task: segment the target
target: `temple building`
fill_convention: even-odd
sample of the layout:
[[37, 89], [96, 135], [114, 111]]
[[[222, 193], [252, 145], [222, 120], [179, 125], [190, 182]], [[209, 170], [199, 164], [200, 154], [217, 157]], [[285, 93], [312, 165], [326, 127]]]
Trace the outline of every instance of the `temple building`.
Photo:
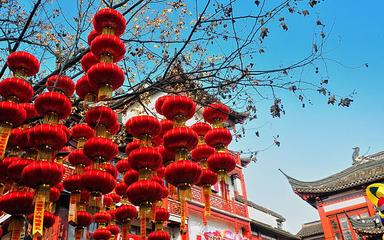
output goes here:
[[302, 228], [296, 235], [302, 239], [331, 239], [340, 240], [375, 239], [383, 234], [383, 228], [375, 216], [376, 212], [374, 206], [368, 201], [365, 190], [370, 183], [383, 182], [384, 178], [384, 152], [380, 152], [366, 156], [358, 156], [355, 149], [352, 166], [340, 172], [320, 180], [311, 182], [301, 181], [289, 176], [283, 172], [292, 188], [295, 193], [319, 212], [320, 221], [303, 224]]

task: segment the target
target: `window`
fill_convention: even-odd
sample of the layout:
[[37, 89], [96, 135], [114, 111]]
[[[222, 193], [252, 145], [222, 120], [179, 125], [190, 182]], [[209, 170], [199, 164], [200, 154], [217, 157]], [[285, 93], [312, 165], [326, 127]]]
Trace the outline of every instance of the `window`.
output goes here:
[[348, 217], [344, 217], [339, 219], [340, 225], [342, 232], [343, 235], [345, 240], [352, 240], [352, 233], [349, 227], [349, 222], [347, 218]]

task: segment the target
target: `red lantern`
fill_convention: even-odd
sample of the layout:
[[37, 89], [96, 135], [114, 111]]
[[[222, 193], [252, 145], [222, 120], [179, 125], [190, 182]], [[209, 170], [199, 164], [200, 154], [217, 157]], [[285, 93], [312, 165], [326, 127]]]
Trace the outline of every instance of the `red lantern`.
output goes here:
[[99, 34], [100, 36], [100, 32], [96, 31], [97, 30], [92, 30], [88, 36], [88, 45], [92, 45], [91, 44], [94, 38], [98, 36]]
[[40, 65], [36, 57], [26, 52], [22, 51], [18, 51], [10, 54], [7, 59], [7, 65], [10, 69], [11, 71], [15, 72], [20, 75], [27, 76], [32, 76], [36, 74], [39, 71]]
[[182, 122], [188, 119], [192, 118], [196, 110], [196, 105], [193, 101], [193, 100], [188, 97], [184, 96], [168, 96], [164, 101], [161, 108], [164, 116], [168, 119], [173, 120], [179, 121], [180, 120]]
[[138, 212], [135, 206], [131, 205], [123, 205], [116, 209], [115, 216], [117, 218], [115, 219], [121, 223], [126, 223], [138, 217]]
[[106, 227], [111, 233], [111, 234], [115, 236], [119, 234], [120, 230], [120, 228], [115, 224], [110, 224]]
[[34, 93], [33, 89], [30, 83], [29, 83], [25, 80], [21, 78], [13, 77], [9, 78], [7, 78], [0, 82], [0, 95], [4, 98], [2, 99], [7, 99], [15, 102], [19, 102], [22, 103], [31, 101], [32, 97], [33, 97]]
[[22, 134], [23, 130], [19, 128], [15, 128], [11, 130], [11, 133], [8, 140], [7, 147], [11, 149], [12, 149], [16, 148], [20, 146], [19, 139], [20, 141], [20, 135]]
[[86, 211], [85, 211], [79, 210], [81, 211], [77, 211], [77, 219], [76, 226], [81, 227], [88, 227], [92, 222], [92, 214]]
[[84, 145], [84, 154], [88, 157], [96, 161], [102, 162], [106, 162], [110, 161], [116, 156], [118, 152], [118, 148], [116, 144], [111, 140], [107, 138], [101, 137], [95, 137], [86, 141]]
[[47, 79], [46, 84], [48, 91], [54, 91], [61, 92], [67, 96], [68, 97], [72, 96], [75, 90], [75, 85], [72, 80], [72, 79], [66, 76], [62, 75], [53, 75]]
[[232, 136], [230, 131], [228, 129], [224, 128], [215, 128], [210, 130], [209, 130], [205, 136], [205, 141], [209, 146], [214, 147], [219, 150], [223, 150], [224, 149], [230, 144], [232, 140]]
[[58, 184], [61, 180], [63, 176], [64, 170], [63, 166], [59, 164], [53, 162], [41, 161], [35, 161], [25, 167], [22, 172], [22, 179], [24, 184], [29, 187], [33, 188], [37, 188], [40, 186], [45, 185], [54, 186]]
[[[43, 224], [44, 228], [49, 228], [53, 226], [55, 222], [55, 217], [52, 213], [48, 211], [44, 211], [44, 217]], [[29, 214], [27, 217], [28, 222], [32, 225], [33, 225], [34, 214]]]
[[124, 79], [124, 73], [122, 69], [117, 65], [113, 63], [97, 63], [90, 68], [87, 73], [88, 75], [89, 82], [92, 87], [99, 89], [99, 93], [100, 92], [100, 88], [109, 88], [105, 91], [110, 91], [115, 90], [123, 85]]
[[175, 152], [170, 151], [163, 146], [161, 146], [157, 147], [157, 148], [159, 152], [162, 156], [163, 161], [163, 165], [167, 166], [169, 163], [175, 161]]
[[163, 208], [159, 207], [161, 208], [156, 208], [155, 215], [155, 221], [158, 222], [164, 222], [168, 220], [170, 216], [170, 215], [167, 209], [165, 208]]
[[94, 218], [93, 216], [95, 222], [99, 224], [105, 224], [111, 221], [112, 217], [107, 211], [101, 211], [103, 212], [98, 212], [94, 214]]
[[173, 121], [166, 119], [164, 119], [160, 121], [161, 129], [161, 133], [159, 134], [163, 135], [168, 131], [172, 129], [173, 127]]
[[122, 14], [115, 10], [111, 8], [106, 8], [99, 10], [94, 16], [92, 21], [93, 23], [94, 29], [98, 32], [105, 34], [109, 33], [112, 34], [119, 36], [123, 34], [125, 30], [126, 26], [126, 22], [124, 17]]
[[140, 172], [141, 171], [151, 171], [155, 170], [161, 166], [162, 162], [162, 157], [160, 153], [154, 148], [150, 147], [144, 147], [133, 150], [130, 154], [128, 158], [131, 168]]
[[179, 190], [190, 189], [191, 185], [197, 182], [201, 172], [201, 168], [198, 164], [188, 160], [180, 160], [170, 164], [166, 167], [165, 174], [165, 179], [171, 184], [181, 189]]
[[136, 116], [129, 119], [126, 124], [125, 127], [128, 133], [132, 135], [137, 138], [149, 137], [157, 135], [160, 132], [161, 128], [159, 121], [154, 117], [150, 116]]
[[111, 174], [114, 178], [117, 178], [118, 174], [118, 172], [115, 166], [109, 163], [103, 163], [101, 167], [107, 172]]
[[148, 236], [148, 240], [170, 240], [170, 236], [168, 232], [163, 230], [156, 230], [158, 231], [151, 232]]
[[23, 158], [17, 157], [13, 157], [13, 162], [8, 165], [7, 172], [8, 177], [12, 179], [13, 181], [18, 183], [21, 179], [21, 175], [23, 170], [27, 165], [31, 163], [31, 160]]
[[162, 96], [157, 99], [155, 103], [155, 108], [158, 113], [162, 115], [164, 115], [162, 110], [162, 106], [164, 102], [169, 96], [167, 95], [163, 96]]
[[81, 165], [86, 166], [84, 167], [89, 166], [92, 164], [92, 160], [87, 157], [84, 153], [82, 149], [77, 149], [73, 151], [68, 155], [67, 159], [70, 164], [74, 166]]
[[82, 57], [80, 61], [83, 71], [86, 72], [90, 69], [89, 68], [98, 63], [100, 63], [99, 62], [98, 58], [94, 55], [93, 54], [92, 52], [88, 52]]
[[60, 199], [60, 195], [62, 191], [63, 190], [60, 190], [56, 185], [54, 188], [53, 186], [50, 190], [50, 194], [49, 201], [52, 202], [56, 202]]
[[119, 173], [124, 173], [132, 168], [130, 167], [129, 163], [129, 160], [127, 159], [123, 159], [121, 160], [116, 163], [116, 167]]
[[[88, 101], [96, 99], [98, 89], [91, 86], [87, 75], [83, 75], [76, 83], [76, 93], [79, 97], [80, 99], [84, 100], [84, 99], [88, 100]], [[86, 99], [87, 97], [90, 99]]]
[[27, 214], [33, 211], [33, 204], [34, 194], [33, 192], [19, 191], [14, 191], [0, 197], [0, 210], [3, 211], [8, 214], [13, 215], [18, 215]]
[[90, 48], [92, 52], [96, 57], [101, 58], [106, 55], [111, 57], [113, 62], [117, 62], [121, 60], [124, 56], [125, 52], [125, 46], [123, 42], [120, 38], [113, 35], [110, 35], [102, 34], [96, 37], [95, 37], [90, 46]]
[[132, 204], [139, 206], [143, 208], [147, 208], [151, 206], [152, 204], [153, 203], [161, 200], [162, 192], [162, 186], [158, 183], [156, 181], [148, 180], [139, 180], [129, 186], [127, 192], [128, 198]]
[[127, 171], [126, 171], [124, 175], [124, 181], [127, 186], [129, 186], [135, 182], [138, 181], [139, 177], [139, 173], [135, 170], [131, 169]]
[[210, 201], [211, 190], [211, 186], [217, 183], [218, 179], [218, 178], [217, 174], [212, 171], [208, 169], [202, 169], [202, 171], [197, 183], [195, 185], [200, 186], [204, 189], [202, 189], [202, 193], [204, 200], [204, 207], [203, 220], [203, 224], [206, 225], [207, 223], [207, 218], [210, 214], [210, 210], [211, 206]]
[[40, 124], [28, 130], [29, 136], [29, 143], [34, 147], [39, 148], [44, 147], [48, 147], [54, 151], [60, 150], [67, 142], [67, 136], [66, 134], [61, 127], [47, 124]]
[[74, 192], [76, 191], [80, 192], [80, 191], [82, 188], [82, 179], [81, 175], [77, 174], [75, 174], [66, 177], [63, 182], [64, 189], [65, 189], [70, 192]]
[[197, 147], [192, 150], [191, 153], [192, 159], [197, 162], [203, 161], [202, 162], [206, 161], [209, 156], [215, 152], [215, 149], [211, 147], [206, 144], [200, 144], [202, 145], [197, 145]]
[[107, 228], [103, 227], [104, 228], [100, 228], [96, 229], [92, 235], [93, 239], [98, 240], [109, 240], [112, 234], [111, 233]]
[[[116, 122], [118, 122], [118, 119], [116, 114], [111, 108], [103, 106], [99, 106], [88, 110], [86, 114], [85, 120], [89, 126], [93, 127], [92, 128], [96, 129], [96, 135], [98, 136], [103, 135], [98, 133], [98, 128], [105, 128], [107, 131], [112, 132], [116, 125]], [[102, 131], [103, 129], [99, 130]]]
[[194, 148], [195, 148], [198, 142], [198, 136], [195, 131], [189, 128], [185, 127], [182, 127], [178, 128], [174, 128], [170, 130], [166, 133], [164, 135], [164, 147], [171, 151], [178, 152], [176, 151], [184, 150], [189, 151]]
[[33, 118], [37, 118], [39, 116], [38, 112], [37, 112], [35, 107], [34, 104], [30, 103], [24, 103], [20, 104], [24, 109], [26, 112], [26, 120], [33, 119]]
[[233, 170], [236, 166], [236, 161], [235, 157], [231, 154], [227, 152], [218, 152], [220, 153], [215, 153], [210, 156], [207, 161], [208, 165], [208, 168], [222, 176], [224, 176], [229, 172]]
[[198, 136], [202, 137], [200, 136], [204, 137], [207, 132], [212, 129], [210, 125], [206, 123], [200, 122], [198, 122], [194, 124], [190, 127], [198, 134]]
[[126, 196], [127, 192], [127, 190], [128, 186], [123, 182], [119, 182], [119, 184], [118, 182], [115, 188], [115, 191], [116, 193], [124, 198]]
[[125, 151], [127, 155], [131, 154], [129, 153], [136, 149], [140, 147], [141, 143], [141, 141], [139, 140], [135, 140], [131, 142], [126, 145], [126, 149], [125, 150], [127, 151]]
[[16, 103], [5, 101], [7, 102], [0, 102], [0, 123], [5, 124], [5, 123], [13, 125], [12, 126], [12, 127], [16, 127], [22, 124], [26, 119], [26, 112], [22, 106], [22, 105]]
[[231, 110], [225, 105], [220, 103], [213, 103], [206, 107], [203, 112], [203, 116], [206, 121], [212, 124], [218, 123], [222, 123], [226, 121], [227, 121], [229, 115]]
[[47, 92], [45, 93], [39, 94], [35, 100], [35, 107], [38, 113], [41, 115], [46, 116], [44, 115], [54, 114], [55, 116], [58, 120], [67, 118], [71, 113], [72, 109], [72, 105], [69, 99], [63, 94], [56, 92]]
[[116, 186], [116, 182], [112, 175], [104, 171], [93, 169], [92, 170], [86, 171], [82, 174], [82, 184], [85, 189], [91, 192], [106, 194], [111, 192], [115, 187]]

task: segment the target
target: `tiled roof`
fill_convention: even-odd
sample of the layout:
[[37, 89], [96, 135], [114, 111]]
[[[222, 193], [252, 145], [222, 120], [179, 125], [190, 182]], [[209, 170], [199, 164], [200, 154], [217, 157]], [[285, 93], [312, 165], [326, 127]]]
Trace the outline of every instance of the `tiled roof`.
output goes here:
[[368, 160], [363, 162], [359, 164], [356, 164], [340, 172], [325, 178], [317, 181], [307, 182], [298, 180], [289, 176], [280, 170], [287, 178], [291, 186], [295, 193], [305, 193], [319, 195], [329, 193], [337, 192], [343, 190], [352, 188], [384, 179], [384, 152], [380, 152], [366, 157]]
[[384, 234], [384, 228], [380, 220], [375, 216], [376, 217], [372, 217], [361, 219], [353, 219], [349, 217], [349, 219], [351, 223], [353, 228], [358, 234], [363, 235], [380, 235]]
[[[257, 204], [249, 200], [246, 200], [247, 205], [258, 210], [270, 215], [277, 218], [279, 221], [283, 222], [287, 221], [286, 220], [281, 214], [277, 213], [272, 210]], [[241, 202], [241, 203], [245, 203], [245, 201], [241, 196], [237, 195], [235, 196], [235, 200]]]
[[295, 235], [301, 238], [308, 237], [312, 236], [323, 235], [323, 229], [320, 221], [319, 220], [317, 221], [306, 223], [303, 224], [301, 230]]

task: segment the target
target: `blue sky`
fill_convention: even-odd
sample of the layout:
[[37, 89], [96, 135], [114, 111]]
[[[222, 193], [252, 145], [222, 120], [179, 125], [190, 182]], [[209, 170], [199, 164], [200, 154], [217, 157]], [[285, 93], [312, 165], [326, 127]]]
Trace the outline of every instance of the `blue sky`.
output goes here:
[[[326, 34], [330, 36], [326, 47], [327, 57], [338, 62], [329, 61], [328, 72], [331, 88], [341, 95], [347, 95], [355, 90], [354, 101], [350, 108], [344, 108], [326, 105], [326, 99], [314, 94], [312, 98], [312, 104], [302, 108], [300, 103], [290, 95], [283, 95], [286, 114], [280, 119], [273, 119], [268, 116], [269, 105], [261, 103], [257, 120], [246, 127], [251, 129], [259, 127], [260, 139], [250, 134], [238, 143], [233, 144], [233, 148], [243, 148], [262, 149], [269, 145], [275, 135], [280, 134], [281, 145], [259, 153], [257, 162], [250, 165], [245, 171], [249, 198], [284, 215], [287, 219], [288, 230], [296, 234], [302, 223], [318, 219], [317, 211], [293, 193], [286, 179], [277, 169], [281, 168], [289, 175], [301, 180], [317, 180], [351, 166], [352, 147], [360, 146], [362, 155], [384, 150], [384, 101], [382, 95], [384, 88], [383, 74], [384, 66], [384, 21], [382, 17], [383, 1], [344, 1], [323, 1], [312, 14], [326, 25]], [[307, 53], [311, 45], [311, 40], [314, 30], [310, 23], [296, 19], [286, 22], [290, 28], [288, 34], [282, 31], [273, 32], [264, 59], [266, 65], [280, 63]], [[368, 62], [369, 68], [359, 67]]]

